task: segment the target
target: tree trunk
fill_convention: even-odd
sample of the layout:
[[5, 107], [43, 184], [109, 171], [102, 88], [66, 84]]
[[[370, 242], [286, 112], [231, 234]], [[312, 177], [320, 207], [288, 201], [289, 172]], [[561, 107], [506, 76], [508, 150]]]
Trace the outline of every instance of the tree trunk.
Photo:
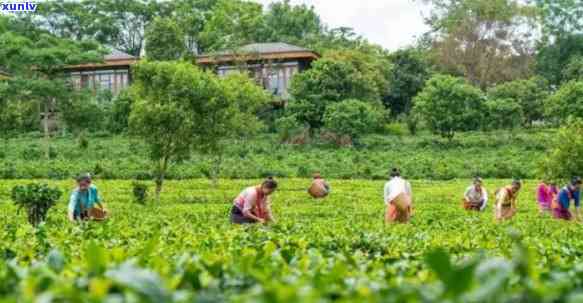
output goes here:
[[212, 182], [214, 187], [217, 187], [219, 183], [219, 178], [221, 166], [223, 160], [223, 156], [222, 153], [219, 153], [215, 158], [212, 176]]
[[44, 140], [45, 156], [48, 161], [50, 158], [50, 139], [49, 120], [49, 102], [46, 102], [44, 108], [43, 122]]
[[160, 204], [160, 194], [162, 190], [164, 180], [167, 167], [168, 161], [167, 157], [165, 157], [159, 161], [158, 173], [157, 174], [155, 182], [156, 185], [155, 196], [157, 203]]

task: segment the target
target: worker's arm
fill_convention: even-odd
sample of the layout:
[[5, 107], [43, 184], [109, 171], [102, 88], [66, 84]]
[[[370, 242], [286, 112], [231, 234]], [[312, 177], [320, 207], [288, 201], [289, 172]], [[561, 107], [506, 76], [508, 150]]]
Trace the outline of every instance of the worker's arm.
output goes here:
[[77, 198], [77, 193], [76, 191], [71, 194], [68, 206], [68, 219], [72, 222], [76, 221], [74, 216], [77, 203], [78, 199]]
[[248, 195], [250, 196], [245, 197], [244, 203], [244, 207], [242, 211], [243, 215], [246, 217], [256, 221], [260, 223], [265, 223], [265, 220], [262, 219], [258, 217], [253, 214], [252, 209], [254, 208], [256, 201], [256, 196], [252, 196]]
[[464, 195], [464, 200], [469, 203], [470, 202], [471, 202], [469, 198], [469, 194], [472, 189], [472, 187], [468, 187], [465, 192]]
[[273, 214], [271, 207], [271, 199], [267, 197], [266, 206], [267, 222], [271, 223], [276, 224], [277, 222]]
[[94, 188], [95, 200], [96, 203], [95, 203], [101, 210], [105, 210], [104, 209], [102, 202], [101, 196], [100, 196], [97, 188]]
[[482, 211], [486, 208], [488, 200], [488, 194], [486, 189], [484, 188], [482, 188], [482, 191], [483, 203], [480, 209]]

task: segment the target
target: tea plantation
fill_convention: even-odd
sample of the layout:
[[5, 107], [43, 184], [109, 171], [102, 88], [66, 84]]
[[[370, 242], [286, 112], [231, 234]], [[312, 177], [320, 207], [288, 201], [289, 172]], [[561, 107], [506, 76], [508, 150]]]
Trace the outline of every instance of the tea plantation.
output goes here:
[[[32, 228], [10, 200], [12, 186], [30, 182], [26, 180], [1, 181], [0, 187], [0, 302], [580, 302], [583, 298], [583, 230], [579, 224], [563, 222], [539, 215], [534, 198], [535, 181], [527, 181], [519, 197], [518, 214], [510, 222], [494, 223], [491, 202], [485, 213], [468, 213], [460, 208], [460, 196], [470, 180], [434, 181], [412, 181], [415, 204], [414, 216], [410, 224], [385, 226], [383, 222], [382, 181], [361, 181], [331, 180], [333, 194], [325, 200], [313, 201], [305, 192], [309, 179], [280, 179], [281, 188], [274, 197], [274, 210], [279, 222], [272, 226], [233, 226], [227, 221], [230, 202], [241, 188], [260, 182], [256, 180], [222, 180], [216, 188], [206, 180], [168, 181], [160, 203], [138, 204], [132, 201], [131, 181], [97, 179], [96, 183], [112, 216], [107, 222], [72, 224], [66, 220], [66, 193], [49, 213], [48, 220], [37, 229]], [[509, 181], [488, 179], [484, 182], [490, 193]], [[69, 181], [47, 181], [67, 193], [75, 186]]]
[[[338, 147], [332, 144], [320, 143], [301, 145], [282, 144], [275, 135], [264, 135], [254, 139], [229, 142], [223, 152], [223, 160], [219, 174], [222, 178], [237, 179], [260, 178], [270, 175], [281, 177], [310, 177], [315, 170], [321, 171], [324, 176], [337, 179], [367, 179], [386, 180], [389, 167], [399, 166], [408, 178], [446, 180], [456, 178], [470, 178], [478, 174], [490, 178], [538, 178], [539, 163], [552, 143], [554, 130], [546, 129], [461, 133], [450, 143], [428, 133], [412, 136], [394, 130], [392, 135], [386, 136], [374, 135], [363, 138], [357, 147]], [[39, 135], [29, 134], [16, 139], [11, 139], [5, 148], [0, 148], [0, 179], [29, 179], [34, 178], [69, 179], [74, 175], [84, 171], [109, 179], [152, 179], [152, 163], [148, 155], [148, 148], [142, 141], [125, 136], [93, 135], [82, 140], [71, 136], [57, 137], [51, 141], [50, 160], [45, 159], [43, 142]], [[206, 178], [212, 175], [214, 155], [193, 154], [188, 158], [171, 166], [166, 177], [172, 179]]]

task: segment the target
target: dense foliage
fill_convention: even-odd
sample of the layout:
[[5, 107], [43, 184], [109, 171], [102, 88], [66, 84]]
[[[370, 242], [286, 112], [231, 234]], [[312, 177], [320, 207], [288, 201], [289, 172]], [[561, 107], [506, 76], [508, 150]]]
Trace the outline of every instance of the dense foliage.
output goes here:
[[542, 167], [543, 173], [554, 179], [563, 180], [568, 180], [574, 176], [580, 175], [583, 170], [583, 144], [581, 140], [577, 139], [583, 135], [583, 120], [579, 119], [569, 119], [550, 143], [552, 147], [544, 161]]
[[148, 60], [158, 60], [163, 61], [174, 60], [178, 60], [184, 57], [189, 57], [187, 51], [184, 32], [177, 22], [172, 19], [156, 17], [147, 28], [145, 35], [145, 52]]
[[562, 86], [559, 90], [548, 98], [545, 103], [546, 113], [550, 121], [559, 122], [563, 122], [567, 121], [569, 117], [583, 118], [583, 81], [571, 81]]
[[324, 116], [324, 124], [326, 129], [331, 131], [340, 136], [348, 136], [353, 141], [358, 140], [362, 135], [373, 132], [374, 130], [379, 128], [380, 123], [383, 118], [379, 111], [374, 109], [372, 106], [365, 102], [357, 100], [347, 100], [331, 105], [326, 109]]
[[443, 75], [436, 75], [430, 79], [424, 89], [419, 93], [415, 99], [415, 110], [427, 124], [432, 131], [446, 138], [452, 139], [456, 132], [474, 130], [479, 128], [483, 119], [483, 93], [478, 89], [468, 84], [464, 79]]
[[[0, 184], [0, 219], [5, 226], [0, 231], [0, 294], [6, 302], [33, 301], [49, 297], [55, 300], [85, 302], [97, 301], [184, 302], [200, 301], [257, 302], [577, 302], [578, 288], [582, 286], [579, 248], [580, 226], [539, 216], [533, 194], [536, 181], [527, 181], [519, 197], [519, 212], [513, 220], [499, 224], [494, 223], [490, 205], [485, 213], [468, 213], [459, 207], [459, 198], [470, 181], [437, 182], [413, 181], [416, 211], [410, 225], [383, 226], [382, 182], [330, 180], [334, 193], [323, 202], [315, 202], [304, 192], [310, 181], [280, 179], [281, 188], [274, 197], [274, 211], [280, 223], [270, 227], [239, 227], [228, 224], [227, 211], [239, 190], [259, 180], [224, 181], [217, 187], [210, 187], [206, 180], [171, 182], [161, 205], [140, 206], [132, 203], [131, 182], [115, 181], [97, 181], [97, 185], [112, 215], [109, 221], [101, 223], [70, 224], [66, 218], [66, 204], [63, 198], [54, 208], [45, 224], [32, 229], [7, 201], [10, 188], [22, 182], [7, 181]], [[509, 181], [485, 180], [485, 186], [491, 192]], [[51, 183], [64, 191], [74, 188], [71, 181]]]
[[257, 109], [264, 100], [256, 98], [264, 94], [260, 88], [250, 82], [249, 78], [231, 77], [221, 79], [210, 73], [201, 70], [189, 63], [181, 62], [142, 62], [134, 68], [135, 80], [132, 91], [135, 101], [132, 105], [129, 123], [131, 132], [144, 140], [149, 147], [150, 158], [154, 161], [154, 169], [156, 181], [156, 196], [159, 196], [168, 167], [172, 164], [184, 160], [193, 150], [221, 154], [221, 141], [252, 132]]
[[[523, 131], [497, 131], [488, 133], [474, 132], [457, 134], [452, 142], [444, 141], [424, 131], [410, 137], [404, 125], [396, 125], [400, 130], [389, 136], [372, 135], [361, 138], [359, 147], [339, 147], [317, 135], [311, 143], [303, 145], [281, 144], [277, 136], [267, 135], [245, 140], [246, 144], [241, 144], [242, 140], [228, 140], [224, 150], [220, 177], [229, 179], [258, 178], [271, 174], [288, 177], [309, 177], [315, 171], [320, 170], [326, 176], [343, 179], [359, 178], [370, 179], [384, 179], [389, 166], [398, 165], [408, 172], [409, 177], [438, 180], [457, 178], [472, 178], [476, 173], [489, 178], [537, 177], [538, 163], [551, 147], [550, 141], [556, 134], [552, 131], [541, 130]], [[5, 152], [0, 159], [0, 179], [24, 179], [35, 178], [68, 179], [80, 172], [91, 172], [107, 179], [140, 179], [151, 180], [154, 176], [147, 146], [140, 140], [123, 136], [112, 136], [101, 134], [87, 136], [89, 149], [82, 149], [74, 136], [53, 138], [50, 161], [43, 160], [43, 150], [37, 142], [37, 137], [26, 136], [10, 140]], [[202, 178], [212, 176], [215, 156], [211, 154], [192, 153], [168, 169], [167, 179]]]
[[29, 223], [35, 226], [45, 221], [49, 210], [54, 206], [61, 197], [62, 193], [58, 188], [52, 188], [45, 184], [32, 183], [27, 185], [21, 185], [15, 186], [12, 190], [11, 197], [15, 204], [18, 206], [19, 210], [24, 209], [27, 213], [27, 218]]

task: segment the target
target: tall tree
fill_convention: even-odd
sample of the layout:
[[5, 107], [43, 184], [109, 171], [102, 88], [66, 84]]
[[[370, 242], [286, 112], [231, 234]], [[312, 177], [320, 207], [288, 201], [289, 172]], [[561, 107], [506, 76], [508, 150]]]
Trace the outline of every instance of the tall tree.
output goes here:
[[409, 112], [413, 105], [412, 100], [423, 88], [430, 75], [430, 64], [425, 53], [416, 49], [404, 49], [391, 54], [389, 58], [392, 64], [388, 80], [388, 90], [387, 95], [382, 99], [386, 106], [390, 108], [393, 115], [405, 114]]
[[557, 38], [540, 48], [536, 60], [536, 71], [548, 80], [552, 85], [558, 86], [570, 80], [570, 75], [566, 74], [566, 70], [569, 69], [569, 65], [577, 58], [583, 55], [583, 34], [565, 34]]
[[184, 30], [186, 46], [190, 55], [196, 55], [203, 52], [204, 50], [200, 44], [200, 37], [205, 25], [212, 17], [212, 13], [215, 6], [219, 0], [178, 0], [174, 2], [176, 8], [173, 16], [176, 20], [183, 32]]
[[139, 56], [144, 45], [145, 27], [157, 16], [169, 16], [174, 10], [174, 1], [142, 0], [83, 0], [79, 1], [71, 0], [49, 0], [40, 5], [38, 13], [32, 20], [35, 24], [60, 37], [81, 41], [88, 39], [95, 39], [101, 43], [106, 44], [135, 56]]
[[132, 87], [133, 101], [129, 124], [131, 132], [143, 138], [149, 147], [150, 155], [155, 164], [156, 196], [158, 200], [168, 168], [173, 163], [188, 156], [193, 151], [210, 152], [219, 153], [222, 140], [246, 133], [255, 118], [253, 112], [259, 99], [256, 100], [258, 87], [254, 90], [248, 86], [249, 80], [244, 84], [240, 78], [230, 78], [222, 80], [212, 74], [201, 70], [189, 63], [165, 61], [167, 62], [142, 62], [134, 68], [135, 81]]
[[530, 68], [535, 49], [535, 42], [536, 34], [533, 29], [538, 28], [533, 24], [536, 20], [536, 10], [533, 6], [525, 5], [517, 0], [427, 0], [433, 5], [432, 16], [426, 20], [434, 32], [434, 52], [435, 60], [444, 72], [465, 76], [470, 82], [484, 89], [494, 84], [528, 76], [531, 72]]
[[200, 35], [200, 40], [201, 48], [207, 51], [214, 51], [227, 48], [234, 48], [239, 47], [245, 44], [262, 41], [261, 36], [264, 29], [264, 24], [262, 6], [256, 3], [239, 0], [219, 0], [212, 12], [212, 16], [205, 25], [203, 31]]
[[185, 34], [179, 26], [173, 19], [157, 17], [148, 27], [146, 33], [146, 55], [149, 60], [157, 60], [161, 61], [168, 60], [177, 60], [187, 56], [187, 51], [184, 38]]
[[555, 39], [559, 39], [566, 36], [583, 33], [583, 0], [530, 0], [537, 5], [540, 10], [542, 17], [543, 34], [546, 41], [550, 42]]
[[103, 53], [96, 44], [89, 42], [79, 43], [69, 40], [59, 38], [38, 29], [22, 31], [21, 22], [7, 17], [2, 22], [5, 31], [0, 33], [0, 66], [5, 66], [13, 75], [13, 83], [19, 88], [17, 92], [20, 97], [37, 103], [42, 112], [46, 156], [49, 157], [49, 141], [50, 137], [49, 126], [49, 119], [56, 107], [59, 100], [67, 98], [72, 91], [70, 86], [64, 77], [63, 70], [65, 66], [100, 61]]
[[285, 42], [307, 46], [309, 42], [320, 37], [323, 33], [324, 28], [319, 16], [315, 11], [313, 6], [309, 8], [306, 4], [300, 5], [292, 5], [289, 0], [285, 0], [280, 2], [275, 2], [270, 4], [265, 15], [265, 30], [263, 40], [274, 42]]

